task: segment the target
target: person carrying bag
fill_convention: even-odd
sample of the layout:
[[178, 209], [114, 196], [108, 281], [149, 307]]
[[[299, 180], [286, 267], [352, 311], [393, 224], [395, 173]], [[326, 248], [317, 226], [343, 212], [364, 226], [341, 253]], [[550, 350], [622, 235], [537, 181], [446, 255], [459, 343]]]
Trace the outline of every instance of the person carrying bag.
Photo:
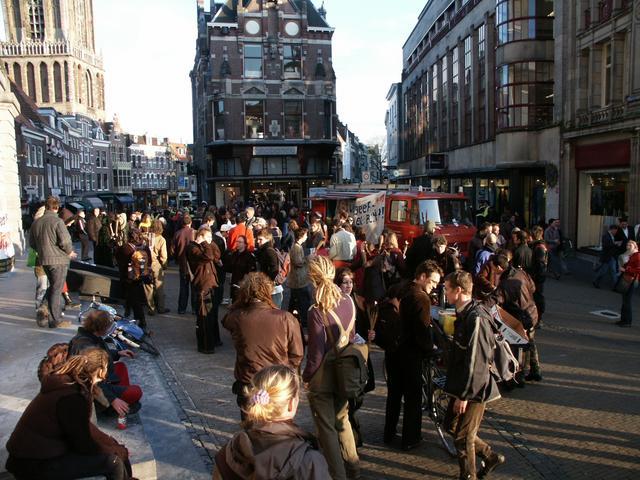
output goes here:
[[308, 390], [308, 397], [318, 435], [319, 443], [327, 461], [332, 480], [341, 480], [360, 477], [359, 461], [352, 429], [348, 417], [348, 399], [358, 395], [367, 383], [366, 346], [356, 344], [355, 321], [355, 307], [351, 298], [341, 292], [338, 286], [334, 284], [335, 270], [332, 262], [327, 257], [314, 257], [308, 262], [309, 278], [315, 290], [315, 303], [308, 312], [309, 337], [307, 363], [302, 376]]

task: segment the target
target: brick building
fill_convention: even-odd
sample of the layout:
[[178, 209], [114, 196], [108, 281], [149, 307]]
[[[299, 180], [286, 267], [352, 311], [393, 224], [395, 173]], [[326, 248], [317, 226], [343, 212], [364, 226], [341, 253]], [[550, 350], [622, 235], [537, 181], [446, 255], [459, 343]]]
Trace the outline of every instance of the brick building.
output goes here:
[[331, 45], [333, 30], [325, 20], [325, 11], [316, 9], [310, 0], [295, 0], [284, 2], [256, 0], [228, 1], [223, 4], [212, 3], [211, 10], [206, 12], [201, 1], [198, 7], [198, 37], [195, 63], [192, 73], [194, 128], [194, 156], [201, 187], [200, 198], [219, 205], [256, 197], [275, 196], [283, 192], [286, 199], [300, 204], [310, 188], [331, 182], [335, 150], [338, 145], [336, 130], [335, 78], [332, 66]]

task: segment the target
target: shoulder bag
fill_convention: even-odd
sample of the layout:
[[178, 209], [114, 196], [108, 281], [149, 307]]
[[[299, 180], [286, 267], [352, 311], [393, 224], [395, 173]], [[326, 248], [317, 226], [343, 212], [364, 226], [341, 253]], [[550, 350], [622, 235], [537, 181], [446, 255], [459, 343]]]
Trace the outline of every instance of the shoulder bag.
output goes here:
[[326, 316], [324, 316], [326, 332], [333, 347], [333, 351], [326, 354], [329, 369], [332, 363], [335, 374], [335, 392], [341, 398], [352, 399], [361, 395], [367, 383], [368, 377], [368, 369], [367, 365], [368, 351], [368, 346], [365, 344], [359, 344], [349, 343], [349, 337], [352, 330], [355, 326], [355, 314], [356, 310], [354, 305], [354, 312], [348, 328], [344, 329], [340, 320], [332, 310], [329, 315], [334, 318], [340, 332], [340, 336], [337, 342], [336, 342]]

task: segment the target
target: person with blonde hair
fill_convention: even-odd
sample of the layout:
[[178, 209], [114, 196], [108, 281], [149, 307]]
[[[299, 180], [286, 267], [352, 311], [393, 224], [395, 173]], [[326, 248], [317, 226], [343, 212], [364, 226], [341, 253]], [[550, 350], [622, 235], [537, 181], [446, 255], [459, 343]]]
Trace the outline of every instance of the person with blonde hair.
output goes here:
[[308, 265], [309, 279], [315, 291], [314, 304], [308, 311], [308, 344], [307, 361], [302, 380], [308, 383], [309, 401], [317, 431], [320, 445], [329, 465], [332, 480], [342, 480], [349, 478], [359, 478], [360, 473], [359, 460], [353, 433], [348, 417], [348, 398], [342, 398], [335, 393], [335, 383], [331, 365], [327, 364], [324, 360], [328, 352], [334, 348], [329, 338], [339, 339], [341, 344], [353, 343], [356, 335], [355, 328], [356, 309], [351, 297], [343, 292], [334, 282], [335, 268], [331, 260], [325, 257], [317, 256], [311, 258]]
[[240, 431], [217, 454], [215, 460], [214, 480], [238, 479], [267, 479], [282, 478], [298, 480], [324, 480], [329, 478], [328, 466], [324, 457], [318, 450], [316, 439], [293, 422], [299, 405], [300, 383], [298, 374], [292, 368], [282, 365], [275, 365], [263, 369], [256, 373], [249, 384], [245, 388], [245, 396], [249, 399], [244, 409], [246, 416]]
[[271, 295], [275, 284], [263, 272], [250, 272], [242, 279], [236, 298], [229, 311], [222, 321], [223, 326], [230, 332], [236, 351], [236, 360], [234, 373], [235, 379], [232, 390], [237, 397], [237, 402], [241, 410], [241, 418], [245, 418], [248, 399], [245, 389], [251, 382], [253, 377], [259, 370], [272, 365], [285, 365], [297, 370], [302, 362], [304, 351], [300, 329], [297, 321], [293, 315], [277, 308], [273, 303]]
[[90, 421], [94, 391], [97, 384], [106, 378], [108, 357], [107, 353], [98, 348], [84, 350], [81, 355], [71, 356], [50, 374], [43, 377], [40, 391], [27, 407], [17, 424], [6, 445], [9, 455], [6, 465], [7, 470], [20, 479], [51, 480], [65, 478], [80, 478], [104, 475], [109, 480], [126, 480], [131, 478], [131, 469], [126, 448], [101, 431]]
[[165, 307], [164, 279], [165, 275], [165, 271], [168, 267], [168, 258], [166, 240], [163, 235], [164, 228], [163, 223], [159, 220], [154, 220], [150, 227], [148, 235], [148, 246], [151, 256], [151, 270], [153, 274], [153, 283], [144, 285], [145, 294], [150, 315], [170, 313], [170, 309]]

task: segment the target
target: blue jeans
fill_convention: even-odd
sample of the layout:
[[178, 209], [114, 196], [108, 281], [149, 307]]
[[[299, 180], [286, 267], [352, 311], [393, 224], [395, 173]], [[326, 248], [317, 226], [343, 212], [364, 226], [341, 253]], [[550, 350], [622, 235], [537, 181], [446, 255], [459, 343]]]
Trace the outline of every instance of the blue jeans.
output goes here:
[[601, 262], [597, 270], [596, 271], [596, 275], [593, 281], [597, 286], [603, 277], [604, 277], [608, 274], [610, 274], [612, 282], [612, 285], [615, 285], [617, 278], [617, 274], [618, 266], [615, 258], [612, 258], [605, 262]]

